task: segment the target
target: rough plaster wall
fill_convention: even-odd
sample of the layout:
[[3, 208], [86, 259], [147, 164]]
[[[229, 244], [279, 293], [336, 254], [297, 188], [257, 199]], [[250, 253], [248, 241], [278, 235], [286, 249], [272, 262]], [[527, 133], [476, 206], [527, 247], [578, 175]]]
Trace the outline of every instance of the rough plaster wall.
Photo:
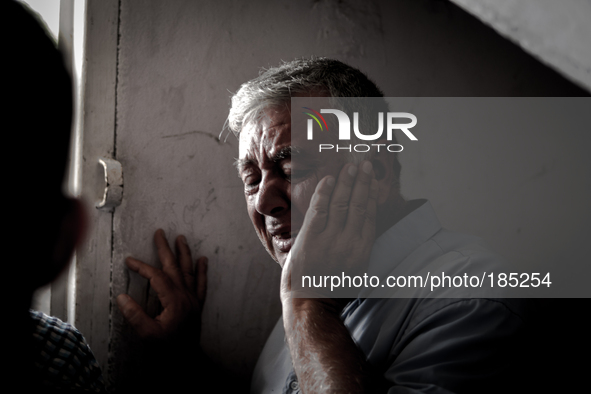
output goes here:
[[[115, 212], [113, 296], [126, 291], [155, 311], [155, 297], [147, 294], [144, 280], [124, 270], [123, 261], [127, 254], [157, 264], [151, 236], [156, 228], [163, 227], [171, 241], [178, 234], [185, 234], [196, 254], [210, 257], [208, 302], [204, 313], [202, 343], [207, 353], [242, 377], [248, 378], [267, 335], [279, 314], [278, 285], [279, 269], [264, 251], [251, 228], [246, 212], [241, 183], [231, 165], [237, 151], [237, 140], [231, 136], [222, 144], [216, 139], [227, 115], [229, 91], [236, 91], [241, 83], [256, 76], [261, 66], [276, 65], [282, 59], [313, 55], [336, 57], [362, 69], [380, 85], [387, 96], [493, 96], [578, 95], [582, 92], [468, 15], [451, 4], [427, 0], [373, 1], [276, 1], [272, 2], [161, 0], [142, 1], [122, 0], [120, 8], [120, 34], [117, 97], [116, 153], [125, 171], [125, 193], [123, 203]], [[111, 350], [116, 362], [114, 380], [124, 378], [127, 366], [127, 338], [121, 316], [115, 311], [113, 322], [115, 337]], [[421, 179], [403, 179], [404, 191], [413, 196], [422, 190], [421, 183], [431, 181], [428, 174]], [[448, 200], [443, 216], [456, 214], [458, 207]], [[449, 198], [436, 190], [429, 189], [428, 199]], [[434, 165], [446, 157], [427, 157], [428, 165]]]

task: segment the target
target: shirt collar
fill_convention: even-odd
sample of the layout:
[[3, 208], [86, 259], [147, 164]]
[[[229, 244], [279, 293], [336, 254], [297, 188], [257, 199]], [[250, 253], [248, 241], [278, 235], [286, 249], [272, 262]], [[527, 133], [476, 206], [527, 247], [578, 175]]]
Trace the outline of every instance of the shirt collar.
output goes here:
[[429, 201], [425, 200], [418, 200], [425, 202], [406, 216], [385, 232], [375, 242], [370, 257], [368, 268], [368, 275], [374, 275], [381, 278], [387, 275], [411, 253], [435, 234], [442, 228], [433, 208]]
[[[415, 250], [442, 229], [441, 225], [430, 202], [426, 200], [416, 200], [424, 203], [411, 212], [383, 233], [375, 242], [371, 253], [367, 271], [368, 276], [377, 276], [382, 280], [388, 275]], [[341, 318], [343, 321], [356, 310], [373, 289], [367, 288], [361, 290], [358, 298], [346, 305], [341, 314]]]

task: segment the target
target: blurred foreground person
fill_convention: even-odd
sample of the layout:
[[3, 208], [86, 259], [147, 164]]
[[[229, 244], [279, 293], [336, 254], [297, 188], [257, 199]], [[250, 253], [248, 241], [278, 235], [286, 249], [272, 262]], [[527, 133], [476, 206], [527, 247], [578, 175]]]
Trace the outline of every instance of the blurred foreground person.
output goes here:
[[10, 233], [9, 279], [12, 285], [10, 306], [12, 310], [10, 324], [16, 327], [16, 340], [10, 340], [10, 378], [18, 382], [19, 389], [33, 389], [46, 392], [77, 391], [104, 392], [105, 388], [100, 368], [82, 335], [72, 326], [57, 319], [29, 309], [33, 294], [38, 288], [53, 281], [68, 265], [75, 247], [81, 242], [85, 228], [85, 212], [80, 201], [65, 196], [62, 189], [68, 154], [72, 116], [72, 84], [60, 54], [46, 32], [24, 6], [14, 1], [3, 1], [1, 5], [1, 30], [5, 39], [4, 58], [5, 81], [2, 91], [4, 98], [5, 146], [20, 155], [12, 158], [5, 190], [11, 194], [10, 203], [11, 215], [7, 223]]

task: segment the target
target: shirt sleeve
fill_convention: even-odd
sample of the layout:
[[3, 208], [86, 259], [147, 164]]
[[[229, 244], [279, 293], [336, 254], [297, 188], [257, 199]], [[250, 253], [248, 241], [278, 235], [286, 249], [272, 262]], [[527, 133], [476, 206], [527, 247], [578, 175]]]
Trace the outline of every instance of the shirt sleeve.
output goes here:
[[73, 326], [54, 317], [48, 316], [40, 312], [31, 310], [30, 315], [35, 325], [33, 333], [34, 353], [34, 367], [41, 385], [49, 391], [105, 393], [105, 388], [101, 370], [90, 348], [81, 333]]

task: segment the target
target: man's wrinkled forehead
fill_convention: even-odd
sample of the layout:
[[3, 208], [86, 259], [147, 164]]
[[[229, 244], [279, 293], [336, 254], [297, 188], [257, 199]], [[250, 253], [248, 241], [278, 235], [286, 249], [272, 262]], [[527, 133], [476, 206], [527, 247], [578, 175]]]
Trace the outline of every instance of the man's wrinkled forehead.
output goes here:
[[290, 145], [291, 139], [291, 122], [289, 110], [268, 112], [256, 121], [250, 122], [244, 126], [240, 134], [239, 143], [239, 159], [262, 159], [265, 157], [272, 157], [285, 147]]

